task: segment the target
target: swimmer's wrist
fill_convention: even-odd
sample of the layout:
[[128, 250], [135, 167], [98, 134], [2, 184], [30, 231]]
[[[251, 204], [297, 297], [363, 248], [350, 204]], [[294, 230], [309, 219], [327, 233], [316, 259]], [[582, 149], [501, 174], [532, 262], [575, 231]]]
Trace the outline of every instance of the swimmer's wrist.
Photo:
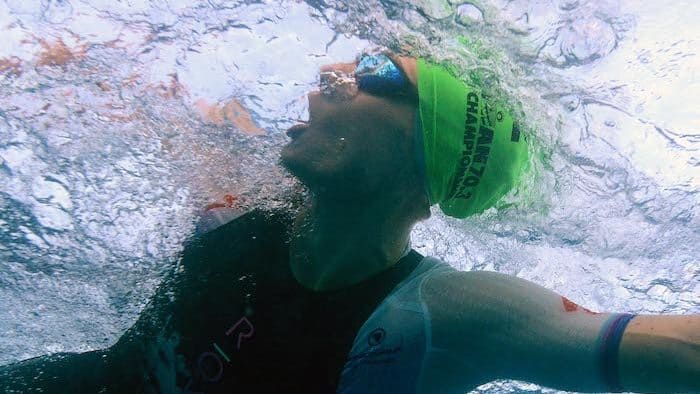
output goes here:
[[620, 345], [625, 331], [630, 321], [636, 317], [636, 315], [630, 314], [613, 314], [607, 320], [603, 326], [600, 333], [599, 338], [600, 347], [599, 352], [599, 363], [601, 379], [609, 392], [625, 392], [620, 380], [619, 355]]
[[700, 315], [680, 316], [640, 315], [628, 324], [620, 344], [618, 364], [621, 385], [627, 391], [638, 392], [673, 393], [700, 393], [700, 332]]

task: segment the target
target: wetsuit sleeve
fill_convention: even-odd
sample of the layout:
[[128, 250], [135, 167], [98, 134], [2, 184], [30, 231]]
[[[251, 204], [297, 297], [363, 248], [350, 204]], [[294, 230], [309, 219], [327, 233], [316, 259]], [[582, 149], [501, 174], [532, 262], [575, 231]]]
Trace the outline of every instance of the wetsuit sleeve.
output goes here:
[[[30, 359], [17, 363], [0, 367], [0, 393], [22, 393], [45, 392], [49, 393], [90, 391], [95, 392], [99, 391], [101, 378], [103, 371], [101, 352], [92, 352], [80, 354], [58, 354]], [[89, 375], [85, 374], [85, 370], [90, 371]]]
[[[237, 274], [242, 267], [253, 262], [266, 260], [252, 252], [264, 250], [260, 245], [271, 245], [271, 238], [281, 238], [282, 224], [269, 225], [267, 220], [258, 214], [246, 216], [225, 225], [194, 239], [186, 246], [177, 270], [172, 272], [162, 283], [135, 324], [109, 349], [84, 353], [65, 353], [39, 357], [0, 367], [0, 393], [162, 393], [175, 391], [167, 388], [175, 383], [171, 366], [177, 364], [162, 350], [170, 347], [162, 344], [177, 343], [172, 333], [179, 333], [190, 342], [196, 343], [200, 336], [206, 340], [215, 336], [203, 330], [207, 324], [198, 325], [204, 315], [211, 321], [229, 309], [235, 309], [231, 302], [226, 302], [224, 311], [220, 309], [221, 300], [235, 300], [241, 298], [237, 288], [231, 285], [231, 278], [239, 278]], [[235, 319], [225, 316], [227, 324]], [[235, 318], [241, 317], [236, 309]]]
[[117, 343], [108, 349], [79, 353], [59, 353], [34, 358], [0, 367], [0, 393], [40, 393], [44, 394], [83, 393], [141, 393], [148, 394], [176, 392], [162, 389], [173, 379], [162, 378], [170, 371], [164, 371], [162, 365], [174, 364], [165, 352], [168, 339], [163, 336], [163, 330], [159, 327], [165, 320], [164, 313], [169, 303], [165, 298], [167, 287], [163, 286], [161, 290], [152, 300], [149, 306], [136, 324], [121, 337]]
[[[5, 393], [93, 393], [148, 392], [145, 386], [141, 384], [142, 379], [135, 379], [135, 376], [128, 376], [139, 370], [137, 360], [132, 360], [128, 368], [120, 361], [116, 362], [108, 350], [81, 353], [62, 353], [39, 357], [0, 367], [0, 392]], [[120, 370], [120, 375], [115, 374]]]
[[[596, 313], [578, 305], [566, 298], [533, 283], [514, 277], [491, 272], [452, 272], [438, 275], [426, 282], [422, 292], [431, 314], [433, 346], [449, 350], [454, 360], [460, 360], [464, 383], [472, 386], [498, 379], [517, 379], [569, 391], [588, 392], [618, 392], [636, 390], [643, 392], [692, 392], [699, 389], [697, 330], [693, 340], [689, 328], [698, 328], [697, 316], [685, 317], [687, 329], [681, 329], [681, 322], [668, 329], [670, 334], [655, 335], [647, 322], [651, 317], [622, 314]], [[671, 322], [672, 317], [655, 317], [657, 322]]]

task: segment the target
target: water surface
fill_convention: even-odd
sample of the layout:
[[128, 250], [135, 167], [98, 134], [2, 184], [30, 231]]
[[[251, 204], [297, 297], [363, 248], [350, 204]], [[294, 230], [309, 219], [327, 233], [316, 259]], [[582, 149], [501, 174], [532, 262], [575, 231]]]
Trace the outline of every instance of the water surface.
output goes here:
[[[523, 184], [496, 208], [467, 221], [448, 219], [437, 212], [413, 232], [414, 247], [462, 269], [495, 270], [530, 279], [595, 310], [646, 313], [700, 313], [700, 108], [697, 104], [700, 34], [700, 3], [669, 1], [462, 1], [458, 0], [268, 1], [19, 1], [0, 1], [0, 25], [5, 36], [0, 52], [0, 364], [58, 351], [82, 351], [109, 346], [131, 325], [166, 271], [171, 268], [202, 207], [229, 192], [239, 192], [253, 204], [283, 205], [296, 186], [277, 166], [278, 151], [287, 140], [282, 131], [307, 115], [305, 94], [314, 88], [319, 65], [350, 60], [367, 45], [381, 45], [413, 55], [429, 56], [463, 70], [463, 77], [507, 99], [532, 130], [533, 170]], [[484, 392], [552, 392], [534, 385], [500, 382], [480, 388]]]

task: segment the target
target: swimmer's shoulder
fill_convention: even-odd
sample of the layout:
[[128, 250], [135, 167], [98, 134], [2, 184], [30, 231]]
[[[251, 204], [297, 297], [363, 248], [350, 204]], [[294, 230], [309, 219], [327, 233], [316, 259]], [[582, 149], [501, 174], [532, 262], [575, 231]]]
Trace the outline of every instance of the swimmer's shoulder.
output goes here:
[[438, 258], [430, 256], [421, 256], [421, 257], [416, 267], [410, 273], [397, 287], [397, 289], [402, 289], [409, 284], [418, 285], [418, 284], [426, 281], [427, 279], [443, 273], [456, 272], [457, 270], [447, 263]]
[[254, 210], [243, 213], [224, 208], [205, 212], [199, 219], [197, 229], [185, 246], [190, 247], [208, 247], [224, 243], [232, 246], [240, 242], [254, 243], [264, 240], [287, 240], [287, 235], [292, 219], [288, 213], [281, 211], [272, 211]]
[[209, 231], [195, 233], [185, 244], [181, 257], [181, 263], [186, 270], [203, 274], [208, 272], [224, 274], [234, 269], [240, 269], [253, 263], [271, 261], [284, 260], [288, 252], [288, 230], [291, 224], [291, 217], [284, 212], [274, 212], [258, 210], [254, 210], [243, 214]]
[[193, 239], [203, 238], [207, 235], [219, 234], [232, 231], [241, 232], [251, 232], [266, 226], [271, 227], [287, 227], [291, 224], [292, 218], [290, 213], [282, 210], [273, 211], [256, 209], [248, 211], [241, 211], [235, 208], [221, 207], [222, 208], [208, 209], [202, 212], [197, 219], [196, 227]]

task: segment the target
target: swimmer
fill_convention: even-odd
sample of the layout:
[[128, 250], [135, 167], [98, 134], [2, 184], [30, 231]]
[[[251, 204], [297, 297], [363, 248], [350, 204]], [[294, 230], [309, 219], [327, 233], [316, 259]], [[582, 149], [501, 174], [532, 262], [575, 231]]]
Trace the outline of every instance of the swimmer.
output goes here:
[[[383, 54], [363, 55], [358, 62], [322, 67], [320, 91], [308, 94], [310, 120], [287, 131], [292, 141], [283, 149], [281, 163], [312, 191], [307, 206], [293, 218], [286, 212], [217, 215], [223, 223], [188, 243], [177, 270], [161, 287], [136, 324], [109, 349], [79, 354], [61, 354], [29, 360], [0, 369], [1, 392], [210, 393], [463, 393], [497, 379], [516, 379], [568, 391], [591, 392], [700, 392], [700, 316], [643, 315], [592, 312], [540, 286], [518, 278], [491, 272], [460, 272], [438, 259], [422, 256], [410, 247], [411, 228], [430, 215], [430, 205], [437, 205], [448, 215], [463, 218], [489, 209], [517, 183], [528, 162], [525, 133], [505, 109], [451, 75], [447, 70], [426, 61]], [[210, 212], [232, 208], [222, 204], [209, 207]]]

